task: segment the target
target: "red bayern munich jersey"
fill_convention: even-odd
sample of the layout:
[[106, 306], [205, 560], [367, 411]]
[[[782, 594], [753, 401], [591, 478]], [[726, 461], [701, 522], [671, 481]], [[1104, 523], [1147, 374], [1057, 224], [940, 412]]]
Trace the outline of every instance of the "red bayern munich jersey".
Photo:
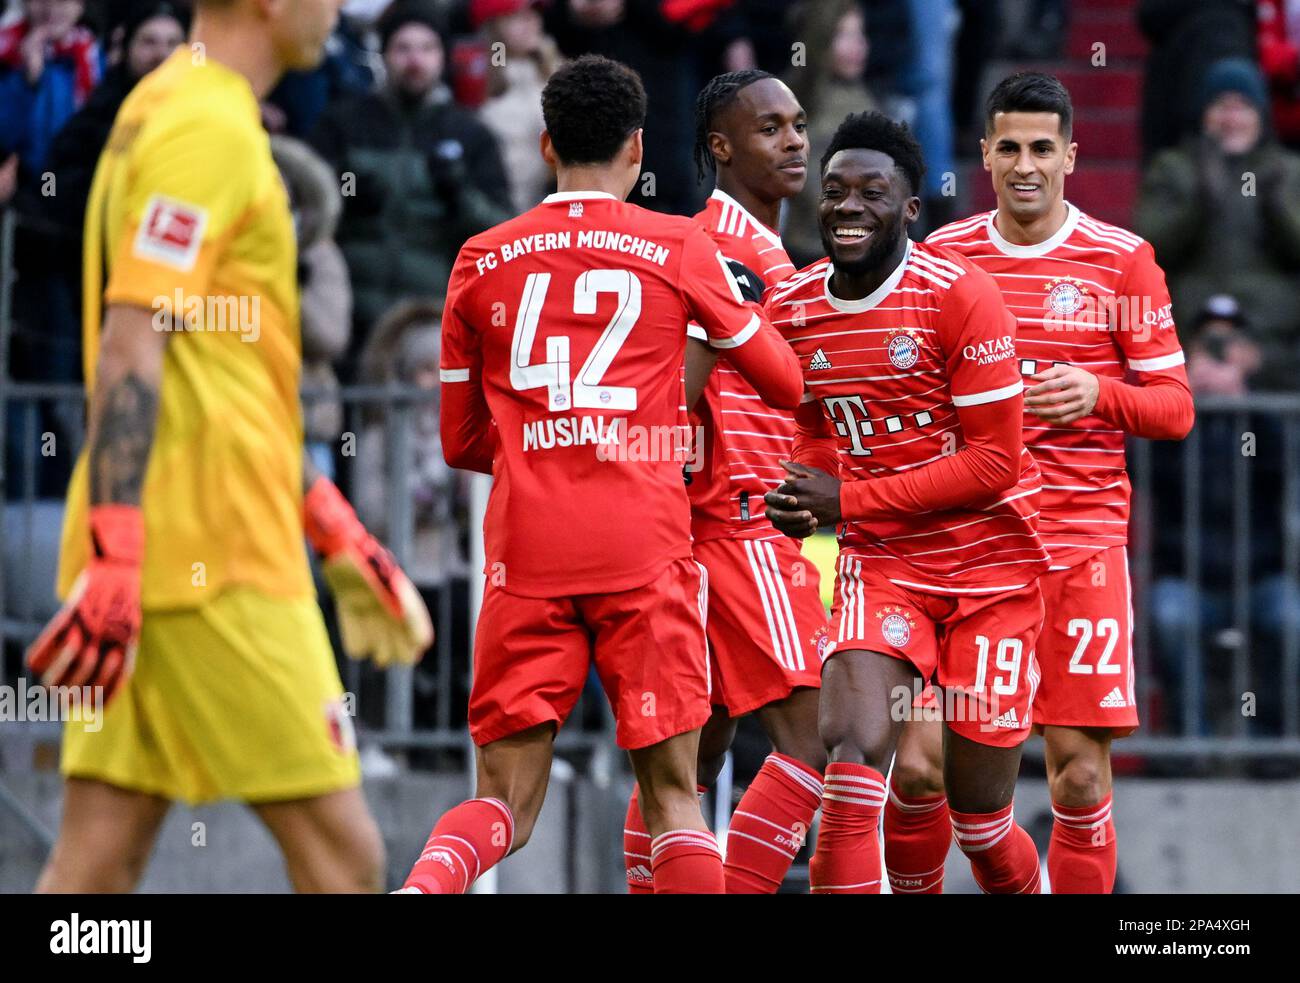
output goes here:
[[[922, 467], [965, 445], [956, 409], [1018, 397], [1024, 388], [1016, 365], [1014, 325], [992, 279], [968, 261], [948, 251], [909, 241], [904, 260], [876, 291], [862, 300], [846, 301], [829, 294], [830, 260], [816, 262], [770, 292], [765, 301], [770, 317], [800, 358], [810, 399], [816, 400], [835, 431], [843, 481], [868, 481]], [[1047, 569], [1047, 556], [1035, 530], [1040, 476], [1031, 454], [1023, 450], [1018, 484], [971, 506], [899, 516], [893, 520], [844, 523], [840, 537], [841, 554], [861, 556], [894, 583], [932, 593], [987, 593], [1024, 587]]]
[[[784, 480], [785, 472], [779, 461], [789, 459], [795, 427], [793, 413], [768, 407], [738, 371], [720, 358], [693, 411], [703, 431], [705, 452], [701, 469], [690, 473], [689, 495], [692, 509], [692, 533], [697, 542], [717, 538], [778, 539], [781, 535], [766, 518], [763, 496]], [[715, 190], [697, 216], [724, 255], [757, 273], [769, 288], [796, 271], [776, 232], [767, 227], [724, 191]]]
[[444, 383], [473, 381], [477, 375], [501, 442], [493, 463], [494, 480], [484, 524], [487, 575], [510, 594], [543, 598], [628, 590], [653, 581], [672, 560], [690, 556], [689, 505], [681, 482], [686, 421], [682, 375], [688, 320], [704, 324], [710, 344], [719, 349], [743, 344], [760, 329], [757, 306], [742, 303], [714, 241], [691, 218], [654, 213], [597, 191], [554, 194], [526, 213], [470, 239], [461, 249], [451, 275], [443, 322], [441, 374]]
[[[1184, 376], [1184, 358], [1173, 323], [1168, 288], [1151, 246], [1135, 234], [1092, 218], [1067, 203], [1068, 217], [1060, 230], [1043, 243], [1027, 246], [1008, 243], [994, 227], [995, 210], [938, 229], [926, 241], [957, 251], [993, 276], [1017, 322], [1016, 348], [1022, 373], [1027, 377], [1062, 362], [1078, 366], [1102, 377], [1123, 381], [1127, 372]], [[1070, 568], [1103, 549], [1126, 544], [1129, 520], [1130, 484], [1125, 465], [1125, 432], [1095, 415], [1064, 425], [1052, 425], [1026, 411], [1023, 436], [1044, 474], [1039, 530], [1055, 568]]]

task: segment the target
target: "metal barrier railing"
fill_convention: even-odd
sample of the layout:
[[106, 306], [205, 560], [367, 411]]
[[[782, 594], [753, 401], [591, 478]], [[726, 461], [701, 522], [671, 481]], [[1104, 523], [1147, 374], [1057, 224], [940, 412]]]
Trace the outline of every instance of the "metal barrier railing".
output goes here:
[[[1136, 610], [1135, 641], [1139, 670], [1139, 697], [1144, 721], [1152, 720], [1157, 668], [1164, 669], [1162, 684], [1180, 697], [1169, 715], [1176, 725], [1161, 728], [1181, 739], [1184, 748], [1227, 754], [1266, 750], [1293, 755], [1300, 753], [1300, 394], [1256, 394], [1240, 397], [1198, 397], [1196, 426], [1181, 445], [1129, 441], [1129, 464], [1134, 493], [1131, 557]], [[1120, 745], [1125, 749], [1181, 750], [1174, 743], [1136, 739]], [[1176, 564], [1169, 561], [1170, 523], [1181, 541]], [[1204, 623], [1208, 611], [1216, 624]]]
[[[0, 457], [8, 450], [15, 473], [0, 472], [3, 520], [0, 524], [0, 567], [0, 643], [26, 645], [38, 633], [55, 606], [53, 579], [63, 501], [38, 495], [42, 467], [52, 464], [40, 451], [49, 444], [42, 422], [56, 408], [61, 419], [73, 419], [85, 402], [80, 385], [7, 382], [1, 391], [6, 425], [0, 428]], [[360, 711], [356, 727], [362, 742], [397, 749], [465, 750], [467, 744], [464, 697], [468, 690], [473, 621], [482, 580], [480, 563], [458, 564], [468, 575], [446, 577], [441, 583], [423, 584], [416, 578], [439, 628], [434, 645], [417, 668], [398, 667], [379, 672], [362, 663], [342, 660], [340, 668], [345, 688]], [[416, 412], [430, 400], [430, 392], [413, 386], [346, 386], [335, 392], [303, 391], [303, 403], [308, 412], [316, 399], [339, 399], [345, 414], [340, 444], [355, 446], [363, 431], [382, 426], [385, 494], [384, 541], [401, 565], [410, 570], [417, 526], [408, 489], [414, 452]], [[589, 687], [556, 745], [560, 748], [587, 751], [613, 744], [613, 720], [607, 704]], [[75, 458], [82, 435], [56, 437], [62, 467], [69, 467], [65, 454]], [[326, 588], [319, 586], [326, 614], [332, 609]], [[338, 480], [345, 493], [349, 492], [349, 476], [341, 473]], [[417, 690], [429, 696], [417, 708]], [[463, 519], [457, 539], [466, 539]]]
[[[1300, 759], [1300, 395], [1260, 395], [1198, 399], [1198, 425], [1182, 445], [1130, 441], [1128, 460], [1134, 489], [1130, 555], [1134, 592], [1134, 643], [1143, 730], [1117, 747], [1127, 752], [1161, 756], [1234, 757], [1273, 754]], [[84, 396], [80, 385], [10, 381], [7, 360], [11, 332], [15, 213], [0, 208], [0, 493], [4, 503], [0, 545], [0, 643], [25, 643], [37, 633], [52, 602], [53, 555], [57, 545], [61, 493], [40, 495], [42, 471], [54, 465], [43, 454], [42, 421], [61, 420], [67, 442], [78, 445]], [[377, 675], [356, 662], [342, 665], [344, 684], [361, 705], [381, 706], [383, 711], [358, 722], [361, 739], [393, 748], [466, 748], [462, 697], [469, 669], [468, 644], [481, 590], [481, 563], [470, 560], [467, 586], [431, 592], [440, 629], [437, 643], [418, 670], [400, 669]], [[412, 559], [415, 523], [408, 487], [415, 414], [430, 394], [417, 388], [353, 386], [334, 393], [304, 393], [305, 406], [320, 398], [339, 398], [345, 410], [344, 433], [359, 434], [363, 410], [377, 411], [384, 433], [386, 542], [403, 565]], [[590, 726], [568, 726], [559, 746], [601, 750], [612, 745], [612, 719], [605, 701], [593, 692], [574, 712]], [[1171, 515], [1176, 515], [1180, 544], [1172, 567], [1167, 555]], [[1255, 555], [1261, 545], [1277, 547], [1262, 569]], [[1204, 576], [1211, 559], [1230, 572], [1217, 578]], [[432, 688], [432, 704], [422, 706], [416, 691]], [[1228, 438], [1242, 442], [1238, 453], [1225, 453]], [[1244, 712], [1249, 699], [1257, 715]]]

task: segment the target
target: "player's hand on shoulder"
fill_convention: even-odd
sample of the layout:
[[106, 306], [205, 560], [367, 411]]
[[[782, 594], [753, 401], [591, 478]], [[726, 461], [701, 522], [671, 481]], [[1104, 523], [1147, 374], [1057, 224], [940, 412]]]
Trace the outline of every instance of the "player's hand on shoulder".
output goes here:
[[118, 692], [133, 669], [141, 624], [141, 571], [144, 539], [142, 514], [138, 506], [112, 504], [93, 506], [90, 511], [91, 557], [62, 607], [26, 652], [26, 665], [44, 686], [103, 687], [104, 704]]
[[1024, 392], [1025, 409], [1047, 422], [1071, 423], [1090, 415], [1095, 407], [1099, 394], [1099, 381], [1094, 374], [1077, 366], [1058, 364], [1030, 377], [1035, 384]]
[[343, 650], [352, 659], [369, 658], [382, 668], [395, 663], [410, 665], [418, 661], [434, 640], [434, 629], [422, 597], [390, 553], [360, 522], [351, 506], [332, 482], [322, 476], [313, 483], [304, 499], [307, 537], [323, 559], [322, 570], [335, 601]]

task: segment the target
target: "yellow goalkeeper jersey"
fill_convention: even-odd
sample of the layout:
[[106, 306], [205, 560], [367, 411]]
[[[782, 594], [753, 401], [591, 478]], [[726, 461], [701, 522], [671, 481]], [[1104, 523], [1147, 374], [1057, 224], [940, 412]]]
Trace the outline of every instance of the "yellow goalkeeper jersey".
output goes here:
[[[137, 85], [123, 104], [97, 168], [86, 212], [84, 268], [84, 366], [88, 394], [93, 391], [104, 307], [111, 304], [133, 305], [155, 313], [155, 328], [174, 332], [165, 349], [156, 433], [141, 495], [146, 534], [142, 595], [144, 609], [199, 607], [228, 585], [250, 585], [274, 597], [310, 597], [313, 589], [302, 537], [302, 424], [299, 400], [300, 352], [295, 235], [286, 192], [274, 163], [255, 96], [246, 78], [183, 45]], [[89, 552], [87, 460], [83, 449], [69, 489], [60, 561], [59, 590], [65, 597]]]

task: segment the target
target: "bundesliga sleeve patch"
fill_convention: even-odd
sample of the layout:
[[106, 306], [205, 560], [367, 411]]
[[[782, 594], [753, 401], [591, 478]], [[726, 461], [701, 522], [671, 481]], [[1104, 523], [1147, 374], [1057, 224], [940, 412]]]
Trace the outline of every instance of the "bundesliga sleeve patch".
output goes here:
[[195, 264], [208, 218], [208, 210], [155, 193], [149, 200], [133, 245], [133, 252], [136, 257], [158, 262], [182, 272], [190, 272]]

